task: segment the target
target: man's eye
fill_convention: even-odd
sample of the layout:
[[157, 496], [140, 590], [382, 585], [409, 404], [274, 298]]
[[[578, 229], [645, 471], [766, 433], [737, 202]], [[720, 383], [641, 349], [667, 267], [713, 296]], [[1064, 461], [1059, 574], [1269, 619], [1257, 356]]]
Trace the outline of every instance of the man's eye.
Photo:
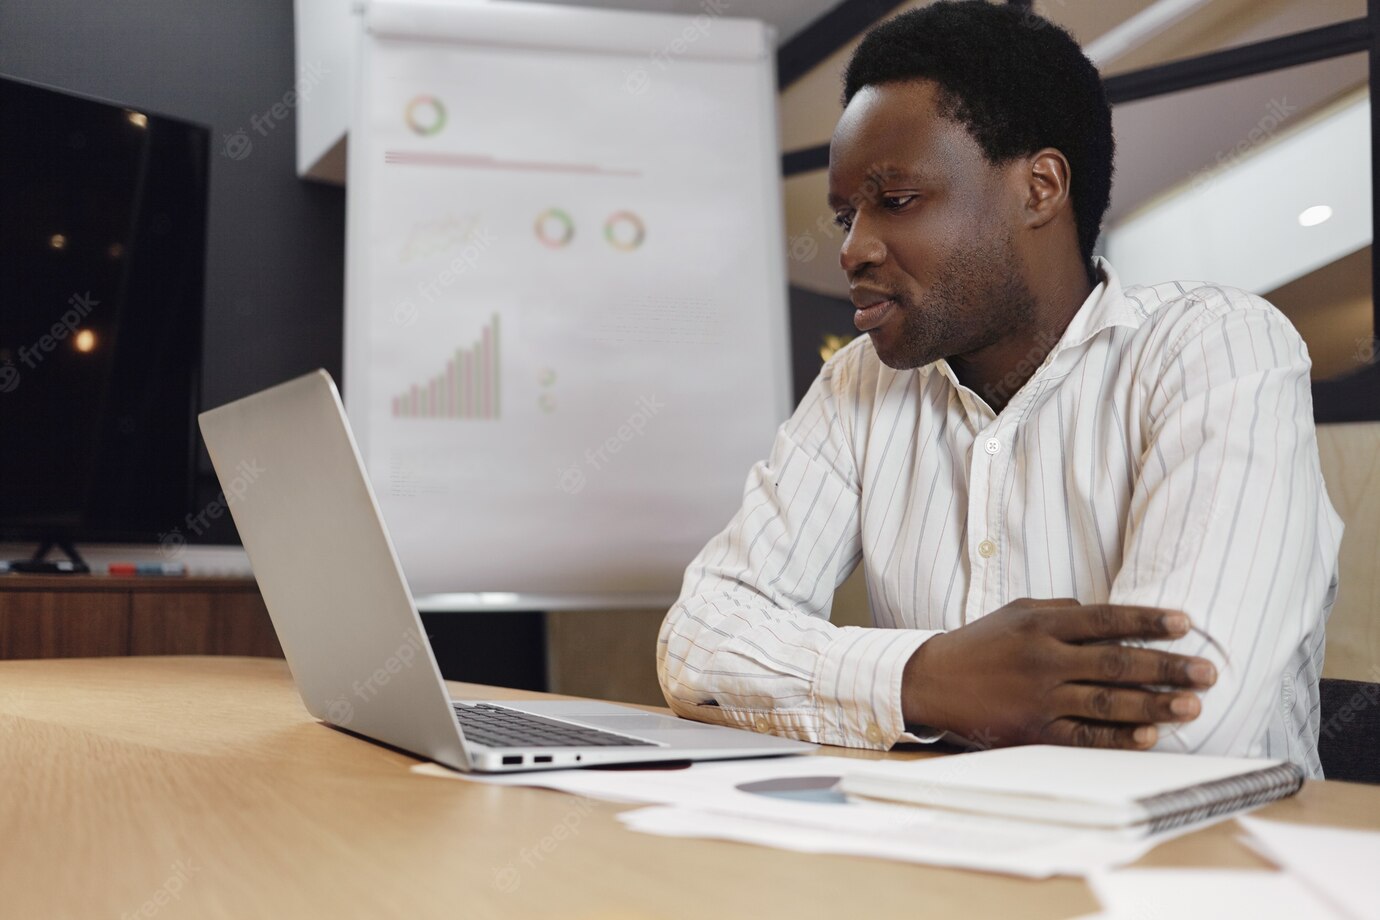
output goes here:
[[833, 219], [833, 223], [837, 226], [846, 230], [851, 229], [852, 223], [852, 217], [848, 215], [836, 214]]
[[896, 210], [904, 207], [918, 196], [912, 195], [904, 196], [891, 196], [883, 198], [883, 206], [890, 210]]

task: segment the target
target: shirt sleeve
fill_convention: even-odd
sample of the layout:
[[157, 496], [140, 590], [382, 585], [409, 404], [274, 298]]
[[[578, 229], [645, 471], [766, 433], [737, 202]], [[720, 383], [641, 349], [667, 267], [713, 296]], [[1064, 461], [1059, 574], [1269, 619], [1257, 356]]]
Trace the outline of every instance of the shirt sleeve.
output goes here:
[[661, 687], [671, 710], [684, 717], [834, 745], [885, 749], [899, 740], [931, 740], [906, 733], [900, 703], [903, 666], [933, 631], [835, 626], [828, 621], [834, 591], [863, 558], [860, 528], [860, 480], [839, 410], [839, 362], [858, 359], [859, 347], [842, 349], [827, 363], [790, 419], [779, 428], [768, 459], [754, 465], [747, 478], [742, 505], [725, 529], [709, 542], [687, 569], [680, 598], [666, 616], [658, 638], [657, 665]]
[[1311, 401], [1310, 362], [1303, 340], [1280, 312], [1258, 297], [1212, 290], [1199, 305], [1168, 326], [1165, 356], [1143, 406], [1149, 444], [1133, 491], [1121, 568], [1111, 588], [1109, 602], [1183, 610], [1211, 641], [1197, 633], [1155, 647], [1211, 659], [1219, 672], [1216, 684], [1201, 694], [1201, 715], [1186, 725], [1162, 727], [1159, 749], [1240, 756], [1250, 756], [1287, 691], [1286, 665], [1302, 646], [1320, 648], [1330, 581], [1334, 576], [1341, 522], [1330, 505], [1321, 475]]

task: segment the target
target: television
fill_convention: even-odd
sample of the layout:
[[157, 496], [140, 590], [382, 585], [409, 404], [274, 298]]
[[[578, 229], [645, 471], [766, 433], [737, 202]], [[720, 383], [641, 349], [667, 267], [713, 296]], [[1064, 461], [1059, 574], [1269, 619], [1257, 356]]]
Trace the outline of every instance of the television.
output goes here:
[[0, 75], [0, 334], [0, 541], [74, 542], [152, 542], [184, 521], [192, 506], [196, 463], [210, 134], [207, 128], [130, 105], [108, 103]]

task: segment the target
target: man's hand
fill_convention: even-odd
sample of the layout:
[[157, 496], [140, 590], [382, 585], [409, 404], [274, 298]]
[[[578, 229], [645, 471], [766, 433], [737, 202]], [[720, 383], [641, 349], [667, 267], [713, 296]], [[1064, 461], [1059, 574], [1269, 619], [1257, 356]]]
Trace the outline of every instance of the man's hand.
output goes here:
[[905, 721], [1005, 745], [1033, 743], [1144, 749], [1156, 744], [1158, 723], [1188, 722], [1200, 715], [1201, 703], [1191, 689], [1206, 689], [1216, 681], [1216, 668], [1204, 659], [1118, 644], [1121, 639], [1166, 640], [1182, 637], [1190, 628], [1189, 618], [1181, 612], [1147, 607], [1079, 604], [1075, 599], [1020, 599], [956, 630], [932, 637], [908, 661], [902, 679], [902, 707]]

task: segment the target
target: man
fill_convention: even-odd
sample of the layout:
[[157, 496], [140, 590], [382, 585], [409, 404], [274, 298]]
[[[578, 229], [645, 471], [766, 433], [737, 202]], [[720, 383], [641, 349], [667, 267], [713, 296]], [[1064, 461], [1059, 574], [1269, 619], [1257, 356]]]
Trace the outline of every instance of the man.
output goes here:
[[[1092, 254], [1110, 192], [1113, 150], [1110, 113], [1098, 73], [1066, 32], [1026, 12], [979, 1], [926, 6], [883, 23], [866, 35], [846, 69], [843, 112], [830, 146], [829, 202], [844, 233], [840, 254], [862, 335], [830, 359], [747, 482], [742, 509], [694, 560], [658, 638], [658, 670], [667, 701], [679, 715], [833, 744], [877, 748], [944, 737], [982, 745], [1049, 743], [1287, 758], [1319, 777], [1317, 712], [1325, 620], [1335, 598], [1341, 525], [1320, 478], [1305, 345], [1284, 316], [1259, 296], [1188, 280], [1123, 290], [1112, 267]], [[827, 622], [832, 592], [862, 562], [876, 628], [838, 627]]]

